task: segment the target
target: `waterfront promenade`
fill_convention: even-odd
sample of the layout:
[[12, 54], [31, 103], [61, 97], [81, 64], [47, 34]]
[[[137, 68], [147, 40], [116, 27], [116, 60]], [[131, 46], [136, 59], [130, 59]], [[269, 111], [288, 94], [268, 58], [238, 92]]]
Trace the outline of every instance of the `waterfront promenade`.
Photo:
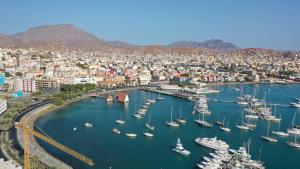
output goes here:
[[[55, 167], [61, 169], [71, 169], [72, 167], [68, 165], [56, 158], [49, 154], [36, 142], [35, 138], [34, 138], [31, 134], [29, 138], [30, 140], [30, 146], [31, 156], [37, 156], [40, 160], [43, 163], [50, 167]], [[50, 109], [52, 104], [46, 104], [31, 111], [22, 117], [20, 121], [22, 121], [25, 119], [27, 119], [29, 127], [32, 128], [33, 128], [34, 124], [34, 122], [39, 116], [40, 118], [40, 113], [46, 111]], [[21, 147], [23, 148], [23, 140], [22, 129], [17, 128], [17, 139]]]

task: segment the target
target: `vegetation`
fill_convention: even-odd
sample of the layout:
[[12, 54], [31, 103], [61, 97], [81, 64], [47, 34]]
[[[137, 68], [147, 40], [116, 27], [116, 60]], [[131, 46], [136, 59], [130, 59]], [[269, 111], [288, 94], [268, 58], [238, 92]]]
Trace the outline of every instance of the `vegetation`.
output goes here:
[[86, 93], [87, 93], [96, 89], [96, 85], [95, 84], [91, 84], [87, 83], [89, 84], [77, 84], [73, 85], [67, 84], [62, 84], [61, 87], [61, 93], [57, 95], [54, 96], [54, 101], [53, 103], [58, 106], [64, 104], [65, 101], [71, 100], [81, 96]]
[[174, 84], [179, 86], [180, 87], [191, 86], [195, 84], [191, 84], [191, 83], [187, 81], [183, 82], [179, 82], [175, 80], [172, 80], [171, 78], [170, 83], [170, 84]]
[[22, 77], [23, 75], [23, 73], [21, 72], [16, 72], [16, 76]]
[[14, 119], [18, 113], [24, 109], [29, 105], [31, 104], [31, 101], [21, 100], [23, 101], [9, 101], [7, 106], [8, 106], [7, 110], [0, 116], [0, 130], [5, 131], [6, 131], [13, 127], [14, 123]]
[[83, 69], [87, 69], [88, 67], [88, 65], [87, 64], [83, 64], [77, 63], [76, 65], [81, 68]]

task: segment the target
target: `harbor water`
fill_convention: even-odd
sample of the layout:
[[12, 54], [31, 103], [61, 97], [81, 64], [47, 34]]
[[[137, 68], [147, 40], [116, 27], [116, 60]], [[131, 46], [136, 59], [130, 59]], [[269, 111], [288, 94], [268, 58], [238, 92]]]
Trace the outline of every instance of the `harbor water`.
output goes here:
[[[267, 130], [267, 122], [263, 120], [259, 120], [253, 121], [257, 126], [254, 131], [241, 131], [234, 126], [241, 123], [243, 107], [234, 102], [236, 97], [240, 95], [239, 85], [229, 85], [215, 88], [221, 93], [208, 95], [209, 100], [208, 104], [208, 108], [212, 113], [204, 118], [215, 126], [212, 128], [203, 128], [198, 126], [193, 120], [198, 118], [198, 114], [192, 114], [194, 103], [185, 99], [162, 95], [165, 99], [156, 101], [156, 103], [150, 105], [144, 118], [137, 119], [131, 115], [135, 112], [135, 108], [143, 104], [145, 99], [158, 97], [158, 94], [139, 90], [127, 91], [130, 101], [125, 104], [115, 102], [111, 103], [106, 103], [105, 99], [95, 98], [90, 98], [72, 104], [55, 112], [45, 115], [36, 121], [36, 125], [53, 138], [59, 142], [89, 157], [94, 160], [95, 165], [91, 167], [51, 146], [42, 141], [38, 140], [42, 147], [51, 154], [74, 167], [79, 169], [83, 168], [104, 169], [151, 169], [187, 169], [196, 168], [196, 163], [200, 162], [203, 156], [208, 156], [208, 152], [213, 152], [213, 150], [203, 147], [195, 143], [194, 139], [198, 137], [216, 137], [228, 143], [230, 148], [237, 149], [250, 140], [250, 153], [256, 161], [259, 157], [264, 163], [267, 169], [285, 169], [296, 168], [300, 166], [300, 150], [287, 145], [285, 141], [293, 141], [293, 137], [282, 138], [278, 137], [278, 143], [266, 142], [259, 137], [266, 134]], [[276, 107], [276, 116], [282, 118], [281, 126], [281, 130], [286, 130], [291, 124], [295, 112], [297, 114], [295, 124], [300, 124], [300, 109], [296, 109], [288, 106], [289, 102], [294, 102], [293, 97], [300, 97], [300, 85], [243, 85], [244, 93], [254, 94], [258, 98], [263, 98], [266, 92], [266, 100], [268, 104], [278, 104]], [[177, 128], [171, 128], [164, 123], [170, 120], [171, 109], [173, 106], [173, 119], [178, 118], [181, 107], [182, 116], [187, 117], [187, 123]], [[175, 147], [178, 136], [180, 138], [183, 145], [187, 150], [191, 151], [190, 155], [186, 157], [175, 153], [171, 149]], [[151, 124], [155, 126], [154, 134], [154, 138], [146, 138], [142, 133], [146, 131], [145, 124], [148, 120], [149, 114]], [[225, 123], [229, 122], [231, 133], [226, 133], [220, 130], [214, 123], [217, 120], [223, 120], [225, 117]], [[278, 123], [270, 123], [270, 131], [278, 129]], [[138, 134], [136, 138], [129, 138], [124, 135], [131, 132]], [[112, 129], [116, 127], [122, 131], [120, 135], [112, 133]], [[114, 122], [118, 119], [123, 119], [126, 123], [123, 125], [119, 125]], [[92, 123], [93, 127], [87, 128], [83, 125], [87, 122]], [[41, 132], [38, 128], [34, 129]], [[77, 130], [73, 131], [76, 126]]]

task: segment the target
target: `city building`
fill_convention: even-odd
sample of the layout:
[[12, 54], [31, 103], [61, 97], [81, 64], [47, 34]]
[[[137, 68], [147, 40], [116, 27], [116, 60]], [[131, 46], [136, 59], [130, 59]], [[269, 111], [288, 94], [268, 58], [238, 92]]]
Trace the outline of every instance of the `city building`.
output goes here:
[[36, 87], [36, 83], [34, 79], [32, 78], [16, 78], [18, 79], [14, 79], [13, 87], [14, 91], [21, 91], [25, 93], [30, 93], [38, 91]]

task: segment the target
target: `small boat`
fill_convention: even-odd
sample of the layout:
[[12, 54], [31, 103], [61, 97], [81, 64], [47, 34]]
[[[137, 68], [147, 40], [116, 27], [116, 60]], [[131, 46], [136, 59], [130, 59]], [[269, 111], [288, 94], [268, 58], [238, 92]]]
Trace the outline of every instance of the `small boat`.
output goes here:
[[185, 149], [181, 143], [180, 139], [178, 137], [176, 147], [172, 149], [173, 151], [183, 155], [186, 155], [187, 156], [191, 154], [191, 152]]
[[73, 131], [76, 131], [77, 129], [77, 127], [75, 127], [74, 126]]
[[117, 124], [121, 124], [122, 125], [126, 123], [124, 122], [126, 121], [119, 119], [115, 121]]
[[134, 113], [133, 116], [138, 119], [141, 119], [142, 117], [142, 115], [138, 113]]
[[137, 137], [137, 134], [133, 133], [126, 133], [125, 135], [128, 137], [133, 138]]
[[179, 127], [179, 124], [176, 122], [172, 120], [172, 116], [173, 106], [171, 109], [171, 116], [170, 121], [167, 121], [166, 124], [172, 127]]
[[90, 128], [94, 126], [92, 125], [94, 124], [86, 122], [85, 125], [86, 128]]
[[115, 128], [112, 129], [113, 133], [120, 134], [121, 133], [119, 129]]
[[151, 134], [153, 133], [147, 132], [142, 133], [147, 137], [153, 137], [155, 135]]
[[145, 124], [146, 128], [150, 130], [154, 130], [155, 128], [156, 127], [149, 125], [151, 124]]
[[146, 128], [153, 131], [155, 128], [153, 125], [151, 127], [150, 119], [151, 115], [150, 117], [150, 114], [149, 114], [147, 123], [145, 124]]
[[153, 137], [154, 136], [152, 132], [151, 134], [148, 130], [149, 130], [147, 127], [147, 131], [143, 133], [146, 137]]

